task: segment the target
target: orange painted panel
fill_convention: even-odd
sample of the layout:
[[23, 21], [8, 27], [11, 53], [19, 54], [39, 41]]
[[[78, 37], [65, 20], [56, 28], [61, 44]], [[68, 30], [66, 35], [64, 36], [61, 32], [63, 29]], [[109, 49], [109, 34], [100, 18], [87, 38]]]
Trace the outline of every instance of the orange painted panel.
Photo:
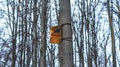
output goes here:
[[60, 44], [61, 38], [61, 30], [59, 26], [55, 26], [51, 28], [50, 31], [51, 35], [50, 39], [50, 43], [59, 44]]

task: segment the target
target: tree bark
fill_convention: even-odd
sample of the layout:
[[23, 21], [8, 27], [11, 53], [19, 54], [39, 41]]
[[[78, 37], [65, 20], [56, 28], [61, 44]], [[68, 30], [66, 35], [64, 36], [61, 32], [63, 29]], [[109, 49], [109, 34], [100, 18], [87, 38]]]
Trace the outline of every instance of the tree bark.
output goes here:
[[42, 12], [41, 25], [41, 38], [42, 36], [41, 41], [40, 55], [40, 67], [46, 67], [46, 46], [47, 44], [46, 41], [47, 43], [46, 39], [46, 35], [47, 31], [46, 33], [47, 27], [46, 28], [47, 24], [47, 0], [42, 0]]
[[71, 11], [70, 4], [70, 0], [60, 0], [60, 19], [59, 17], [60, 21], [61, 22], [59, 23], [64, 26], [61, 26], [62, 31], [61, 35], [62, 35], [61, 43], [59, 47], [59, 52], [60, 60], [59, 58], [60, 62], [60, 67], [73, 67], [73, 51], [72, 46], [73, 48], [72, 41], [72, 32], [71, 25], [63, 25], [64, 24], [66, 23], [71, 24]]
[[112, 57], [113, 67], [116, 67], [116, 56], [115, 43], [114, 30], [112, 19], [112, 13], [110, 11], [110, 0], [107, 0], [107, 9], [108, 13], [109, 25], [111, 33], [112, 46]]
[[[13, 26], [12, 31], [12, 62], [11, 67], [15, 67], [16, 59], [16, 42], [17, 30], [17, 23], [15, 21], [15, 13], [14, 15], [15, 9], [15, 5], [13, 5], [12, 8], [12, 16], [13, 14], [12, 18], [13, 18], [12, 22]], [[15, 3], [14, 0], [13, 3]], [[9, 16], [9, 18], [10, 18], [10, 17]]]
[[34, 3], [33, 10], [34, 8], [33, 12], [34, 10], [33, 15], [33, 67], [37, 67], [37, 49], [38, 43], [37, 30], [37, 22], [38, 18], [37, 11], [38, 13], [37, 8], [37, 0], [34, 0]]

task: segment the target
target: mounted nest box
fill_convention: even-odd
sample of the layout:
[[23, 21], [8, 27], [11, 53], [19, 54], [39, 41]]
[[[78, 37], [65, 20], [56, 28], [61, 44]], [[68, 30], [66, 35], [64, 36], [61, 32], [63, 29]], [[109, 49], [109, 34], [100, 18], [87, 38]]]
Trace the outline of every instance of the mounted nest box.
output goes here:
[[50, 30], [51, 37], [50, 38], [50, 43], [56, 44], [60, 44], [61, 40], [61, 28], [58, 26], [53, 26]]

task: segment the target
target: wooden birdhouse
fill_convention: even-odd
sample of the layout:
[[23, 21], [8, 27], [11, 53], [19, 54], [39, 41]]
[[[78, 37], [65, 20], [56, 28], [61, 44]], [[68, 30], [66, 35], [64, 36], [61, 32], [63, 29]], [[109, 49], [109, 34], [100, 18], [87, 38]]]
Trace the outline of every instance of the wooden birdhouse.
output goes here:
[[50, 43], [56, 44], [60, 44], [61, 40], [61, 28], [58, 26], [53, 26], [50, 30], [50, 35], [51, 33], [50, 39]]

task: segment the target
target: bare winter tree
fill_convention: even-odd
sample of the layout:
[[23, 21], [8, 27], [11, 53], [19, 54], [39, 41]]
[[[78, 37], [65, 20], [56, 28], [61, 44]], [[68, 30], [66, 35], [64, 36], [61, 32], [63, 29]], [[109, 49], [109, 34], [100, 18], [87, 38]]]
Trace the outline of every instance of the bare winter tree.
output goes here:
[[32, 43], [33, 47], [33, 63], [32, 61], [33, 65], [31, 66], [36, 67], [37, 67], [37, 52], [38, 40], [37, 27], [38, 17], [37, 13], [38, 15], [38, 10], [37, 5], [38, 1], [36, 0], [34, 0], [34, 2], [33, 6], [34, 4], [33, 9], [33, 27], [32, 25], [33, 29], [32, 27], [33, 31], [33, 45]]
[[71, 21], [71, 11], [70, 4], [70, 0], [60, 0], [60, 16], [59, 17], [61, 18], [59, 18], [61, 26], [62, 33], [60, 34], [62, 35], [61, 44], [59, 46], [59, 50], [60, 54], [59, 52], [60, 58], [59, 56], [60, 60], [60, 67], [73, 67], [73, 51], [72, 47], [73, 49], [72, 45], [73, 47], [72, 42], [72, 36]]
[[[12, 3], [10, 7], [9, 5], [10, 3], [8, 2], [11, 2], [7, 0], [8, 6], [8, 13], [9, 13], [11, 12], [9, 11], [11, 6], [12, 10], [12, 16], [9, 15], [9, 18], [10, 22], [8, 23], [12, 22], [12, 26], [11, 24], [12, 28], [11, 30], [12, 34], [12, 60], [11, 67], [15, 67], [16, 65], [16, 45], [17, 31], [17, 27], [18, 23], [16, 22], [15, 11], [15, 7], [16, 9], [15, 5], [15, 1], [13, 1], [13, 5]], [[12, 19], [11, 20], [11, 18], [12, 18]]]
[[110, 8], [111, 8], [110, 5], [110, 0], [107, 0], [107, 9], [109, 22], [109, 25], [111, 33], [111, 37], [112, 49], [112, 59], [113, 67], [116, 67], [116, 55], [115, 42], [114, 29], [112, 17], [113, 16], [111, 11]]
[[[0, 67], [53, 67], [119, 67], [120, 65], [119, 59], [120, 57], [120, 45], [120, 1], [118, 0], [70, 0], [73, 1], [67, 0], [8, 0], [4, 1], [0, 1], [0, 7], [3, 5], [4, 8], [0, 8], [0, 23], [4, 25], [0, 25]], [[50, 35], [49, 36], [50, 32], [49, 31], [51, 27], [55, 25], [57, 25], [61, 27], [61, 34], [62, 36], [60, 45], [56, 44], [49, 43]], [[5, 16], [1, 15], [3, 13]]]
[[48, 0], [42, 0], [42, 8], [41, 17], [42, 15], [41, 20], [41, 33], [42, 37], [41, 38], [41, 42], [40, 55], [40, 67], [46, 67], [46, 49], [47, 43], [46, 39], [47, 31], [46, 33], [47, 29], [47, 4]]

